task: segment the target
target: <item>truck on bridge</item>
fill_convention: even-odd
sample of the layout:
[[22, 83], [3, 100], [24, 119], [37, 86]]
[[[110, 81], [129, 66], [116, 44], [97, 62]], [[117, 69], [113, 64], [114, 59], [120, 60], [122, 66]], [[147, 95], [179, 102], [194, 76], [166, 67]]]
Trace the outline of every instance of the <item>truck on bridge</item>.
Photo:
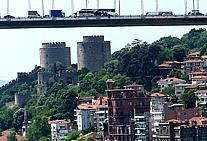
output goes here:
[[146, 16], [172, 16], [173, 14], [173, 12], [171, 11], [156, 11], [152, 12], [148, 12], [147, 11]]
[[41, 17], [38, 13], [37, 11], [28, 11], [28, 18], [41, 18]]
[[77, 16], [78, 17], [85, 17], [100, 16], [118, 16], [118, 15], [115, 11], [115, 9], [80, 9], [82, 10], [78, 11], [72, 15], [75, 17]]
[[49, 17], [65, 17], [65, 13], [63, 12], [61, 11], [63, 10], [50, 10], [49, 13]]

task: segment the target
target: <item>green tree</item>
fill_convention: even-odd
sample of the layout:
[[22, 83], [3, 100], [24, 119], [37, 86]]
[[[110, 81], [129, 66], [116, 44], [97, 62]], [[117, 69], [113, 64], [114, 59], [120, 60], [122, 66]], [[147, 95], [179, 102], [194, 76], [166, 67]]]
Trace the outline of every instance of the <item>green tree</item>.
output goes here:
[[167, 87], [163, 89], [162, 92], [163, 94], [170, 95], [170, 96], [175, 94], [175, 87]]
[[183, 61], [185, 56], [186, 56], [187, 52], [186, 54], [186, 49], [184, 48], [180, 45], [177, 45], [173, 47], [172, 50], [172, 57], [174, 58], [171, 58], [175, 61], [183, 62], [181, 61]]
[[15, 137], [16, 133], [14, 132], [10, 132], [9, 136], [7, 136], [7, 141], [17, 141], [16, 136]]
[[175, 103], [175, 104], [178, 103], [178, 99], [176, 95], [174, 94], [170, 96], [170, 102]]
[[49, 140], [45, 137], [41, 137], [38, 141], [47, 141]]
[[189, 91], [183, 94], [182, 97], [182, 101], [184, 102], [185, 106], [185, 108], [195, 108], [196, 106], [196, 97], [194, 92], [196, 91], [194, 90], [189, 90]]
[[50, 124], [49, 126], [47, 117], [41, 117], [39, 116], [35, 118], [34, 119], [30, 126], [29, 125], [28, 131], [26, 135], [29, 140], [32, 141], [36, 141], [40, 139], [42, 137], [46, 137], [47, 139], [50, 135]]
[[72, 130], [74, 131], [70, 132], [66, 138], [66, 139], [63, 140], [65, 141], [70, 141], [74, 140], [78, 138], [81, 132], [76, 130]]
[[182, 74], [182, 73], [180, 69], [174, 69], [170, 71], [169, 76], [170, 77], [172, 77], [181, 78]]
[[89, 137], [85, 140], [88, 141], [95, 141], [97, 140], [92, 137]]

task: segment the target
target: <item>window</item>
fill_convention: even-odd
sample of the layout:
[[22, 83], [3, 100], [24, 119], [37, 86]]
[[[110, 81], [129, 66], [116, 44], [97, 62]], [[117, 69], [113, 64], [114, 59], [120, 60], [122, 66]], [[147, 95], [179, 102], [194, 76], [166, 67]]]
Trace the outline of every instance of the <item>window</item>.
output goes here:
[[140, 101], [139, 104], [139, 106], [144, 106], [144, 102], [142, 101]]
[[133, 105], [132, 101], [130, 101], [129, 104], [131, 107]]
[[123, 104], [122, 100], [121, 102], [120, 100], [120, 106], [124, 105]]

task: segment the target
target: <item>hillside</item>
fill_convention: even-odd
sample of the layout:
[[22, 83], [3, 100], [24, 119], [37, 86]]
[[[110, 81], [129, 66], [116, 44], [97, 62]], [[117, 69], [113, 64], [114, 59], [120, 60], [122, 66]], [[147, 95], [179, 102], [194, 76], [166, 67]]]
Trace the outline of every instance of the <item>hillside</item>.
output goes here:
[[[8, 108], [4, 106], [6, 103], [14, 101], [14, 93], [30, 94], [24, 106], [28, 113], [28, 120], [31, 120], [37, 117], [48, 117], [52, 120], [57, 119], [69, 119], [74, 120], [73, 111], [76, 106], [76, 98], [78, 95], [83, 96], [92, 96], [97, 97], [105, 94], [106, 85], [105, 84], [106, 80], [110, 78], [114, 80], [116, 88], [121, 88], [125, 85], [136, 82], [138, 84], [142, 84], [148, 92], [157, 91], [155, 85], [157, 80], [163, 77], [166, 77], [166, 74], [157, 74], [157, 66], [165, 61], [175, 60], [176, 61], [183, 61], [183, 58], [189, 53], [195, 51], [200, 51], [202, 55], [207, 55], [207, 31], [204, 29], [193, 29], [179, 38], [170, 36], [161, 38], [151, 44], [147, 43], [135, 38], [134, 40], [125, 47], [120, 50], [113, 53], [111, 62], [105, 65], [103, 69], [97, 72], [91, 72], [86, 68], [80, 70], [76, 70], [77, 66], [73, 64], [69, 69], [60, 64], [56, 64], [55, 70], [51, 70], [51, 73], [55, 76], [60, 71], [66, 70], [69, 71], [76, 71], [79, 79], [79, 86], [74, 86], [68, 85], [61, 79], [55, 80], [53, 76], [48, 83], [48, 89], [46, 93], [37, 94], [37, 76], [35, 75], [27, 76], [10, 89], [6, 90], [3, 94], [0, 95], [0, 126], [1, 130], [5, 130], [13, 128], [17, 132], [21, 131], [21, 128], [24, 117], [24, 111], [19, 107]], [[169, 76], [175, 76], [179, 78], [188, 79], [186, 75], [181, 73], [180, 70], [174, 70], [174, 72], [170, 72]], [[43, 68], [38, 71], [44, 70]]]

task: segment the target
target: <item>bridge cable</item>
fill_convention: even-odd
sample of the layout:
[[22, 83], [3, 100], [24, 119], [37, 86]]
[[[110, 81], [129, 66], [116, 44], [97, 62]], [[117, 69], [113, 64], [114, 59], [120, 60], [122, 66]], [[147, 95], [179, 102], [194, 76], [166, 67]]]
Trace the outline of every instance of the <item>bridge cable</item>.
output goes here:
[[156, 0], [156, 11], [158, 11], [158, 0]]
[[74, 12], [74, 2], [75, 1], [71, 0], [71, 9], [72, 15]]
[[185, 8], [185, 15], [187, 15], [187, 0], [184, 0]]
[[97, 0], [97, 9], [99, 9], [99, 0]]
[[44, 18], [44, 0], [42, 0], [42, 12]]
[[28, 11], [31, 11], [31, 2], [32, 1], [28, 0]]
[[9, 15], [9, 0], [7, 0], [7, 15]]
[[199, 10], [199, 0], [197, 0], [197, 10]]
[[114, 0], [114, 8], [116, 12], [116, 0]]
[[143, 0], [141, 0], [141, 15], [144, 15], [144, 4]]

